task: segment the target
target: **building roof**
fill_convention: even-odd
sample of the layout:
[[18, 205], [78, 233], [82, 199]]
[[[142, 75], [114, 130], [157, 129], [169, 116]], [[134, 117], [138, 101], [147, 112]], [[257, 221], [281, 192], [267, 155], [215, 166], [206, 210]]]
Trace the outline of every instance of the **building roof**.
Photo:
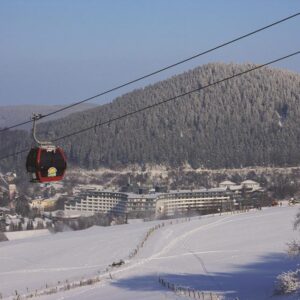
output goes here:
[[10, 211], [11, 210], [5, 207], [0, 207], [0, 211], [7, 212], [8, 212]]
[[199, 193], [212, 192], [223, 192], [227, 190], [227, 188], [225, 187], [217, 187], [215, 188], [206, 189], [206, 188], [201, 189], [185, 190], [170, 190], [170, 192], [165, 194], [188, 193], [194, 193], [201, 192]]
[[81, 192], [86, 193], [91, 192], [108, 193], [120, 194], [124, 195], [127, 194], [123, 192], [119, 192], [118, 190], [107, 189], [103, 189], [103, 188], [87, 186], [88, 187], [83, 187], [78, 190]]
[[147, 194], [143, 194], [127, 193], [123, 193], [126, 194], [128, 197], [128, 199], [154, 199], [162, 193]]
[[228, 180], [224, 180], [226, 181], [222, 181], [219, 185], [221, 186], [222, 185], [228, 185], [226, 186], [231, 185], [235, 185], [237, 184], [233, 182]]
[[259, 183], [255, 181], [251, 180], [246, 180], [241, 183], [242, 184], [254, 184], [259, 185]]

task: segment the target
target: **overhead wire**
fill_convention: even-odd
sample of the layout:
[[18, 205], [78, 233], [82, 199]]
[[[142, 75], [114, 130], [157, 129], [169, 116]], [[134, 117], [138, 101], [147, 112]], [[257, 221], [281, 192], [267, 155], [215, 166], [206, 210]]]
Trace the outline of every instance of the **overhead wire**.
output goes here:
[[[70, 137], [87, 131], [99, 127], [110, 124], [117, 121], [147, 110], [158, 106], [175, 100], [196, 92], [198, 92], [208, 88], [246, 74], [262, 68], [275, 63], [300, 54], [300, 51], [296, 51], [296, 52], [289, 54], [271, 61], [232, 75], [205, 85], [195, 89], [185, 92], [169, 98], [141, 108], [131, 112], [126, 113], [122, 115], [108, 120], [88, 127], [82, 129], [54, 139], [50, 142], [56, 142]], [[28, 148], [14, 153], [6, 155], [7, 156], [0, 157], [0, 161], [23, 153], [28, 152]]]
[[[42, 119], [53, 115], [66, 110], [94, 99], [122, 88], [155, 75], [162, 72], [184, 63], [204, 55], [231, 44], [262, 31], [284, 22], [296, 17], [300, 15], [300, 12], [294, 14], [279, 20], [268, 25], [260, 28], [238, 37], [227, 42], [221, 44], [212, 48], [189, 57], [167, 66], [159, 69], [155, 71], [142, 76], [102, 92], [64, 107], [51, 112], [40, 116], [40, 119]], [[11, 126], [0, 129], [0, 133], [20, 126], [28, 124], [32, 122], [32, 120], [28, 120]]]

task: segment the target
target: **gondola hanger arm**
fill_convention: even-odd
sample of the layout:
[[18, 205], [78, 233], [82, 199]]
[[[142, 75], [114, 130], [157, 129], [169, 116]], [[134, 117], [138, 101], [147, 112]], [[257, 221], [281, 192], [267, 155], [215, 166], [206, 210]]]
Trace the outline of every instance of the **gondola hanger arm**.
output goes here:
[[43, 148], [44, 148], [48, 151], [52, 151], [56, 149], [56, 147], [51, 143], [53, 142], [44, 141], [40, 141], [36, 136], [36, 123], [40, 118], [41, 120], [42, 114], [36, 114], [34, 113], [32, 117], [33, 122], [32, 135], [34, 140], [37, 144]]

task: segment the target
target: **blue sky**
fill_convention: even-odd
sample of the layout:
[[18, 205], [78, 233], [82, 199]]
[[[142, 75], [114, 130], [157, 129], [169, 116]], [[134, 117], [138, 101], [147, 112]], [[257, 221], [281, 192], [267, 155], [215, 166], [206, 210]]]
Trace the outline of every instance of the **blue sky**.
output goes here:
[[[257, 0], [245, 1], [235, 0], [211, 1], [189, 0], [24, 0], [0, 0], [0, 105], [35, 104], [67, 104], [83, 99], [207, 49], [280, 19], [300, 11], [300, 0]], [[127, 88], [101, 98], [96, 103], [104, 103], [123, 93], [163, 79], [209, 62], [246, 62], [263, 63], [300, 49], [300, 16], [285, 23], [185, 64]], [[300, 72], [300, 55], [279, 63], [275, 66]]]

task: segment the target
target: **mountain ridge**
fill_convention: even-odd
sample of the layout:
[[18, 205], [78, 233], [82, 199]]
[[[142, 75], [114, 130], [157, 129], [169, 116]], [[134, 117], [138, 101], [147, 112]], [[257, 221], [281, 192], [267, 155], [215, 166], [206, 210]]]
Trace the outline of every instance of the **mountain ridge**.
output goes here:
[[[177, 166], [187, 163], [193, 167], [222, 168], [275, 165], [280, 166], [300, 164], [300, 131], [298, 124], [300, 116], [299, 102], [300, 88], [300, 75], [289, 71], [266, 67], [189, 95], [177, 100], [137, 114], [83, 134], [73, 136], [61, 142], [71, 163], [89, 169], [95, 169], [102, 166], [115, 167], [121, 165], [137, 163], [141, 165], [149, 163]], [[251, 68], [253, 64], [237, 64], [211, 63], [172, 77], [168, 79], [131, 92], [117, 98], [112, 102], [81, 113], [76, 113], [64, 118], [40, 124], [38, 134], [44, 139], [53, 139], [108, 120], [203, 86], [207, 84], [233, 75]], [[21, 145], [30, 144], [30, 140], [24, 136]], [[14, 144], [11, 138], [14, 147], [19, 147], [20, 143]]]

